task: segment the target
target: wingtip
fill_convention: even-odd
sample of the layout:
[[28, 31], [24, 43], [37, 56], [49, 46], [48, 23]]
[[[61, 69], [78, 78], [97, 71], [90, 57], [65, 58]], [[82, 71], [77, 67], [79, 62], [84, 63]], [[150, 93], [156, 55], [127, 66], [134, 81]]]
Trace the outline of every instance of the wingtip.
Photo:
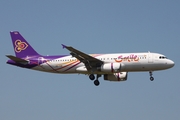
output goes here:
[[66, 49], [66, 45], [62, 44], [61, 44], [64, 50], [65, 47]]

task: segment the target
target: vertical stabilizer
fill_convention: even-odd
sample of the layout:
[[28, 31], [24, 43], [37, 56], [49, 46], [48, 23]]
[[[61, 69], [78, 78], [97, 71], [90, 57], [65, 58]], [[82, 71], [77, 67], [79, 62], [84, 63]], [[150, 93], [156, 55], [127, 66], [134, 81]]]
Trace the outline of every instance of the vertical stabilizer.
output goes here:
[[16, 57], [20, 58], [28, 56], [32, 56], [39, 55], [31, 46], [21, 35], [18, 31], [11, 31], [10, 33], [12, 40], [13, 45], [16, 56]]

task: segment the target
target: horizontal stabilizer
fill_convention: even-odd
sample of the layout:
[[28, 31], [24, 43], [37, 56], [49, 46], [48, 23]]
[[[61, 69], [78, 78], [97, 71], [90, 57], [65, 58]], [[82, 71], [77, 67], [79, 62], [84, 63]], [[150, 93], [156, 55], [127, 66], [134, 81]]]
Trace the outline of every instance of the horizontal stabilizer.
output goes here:
[[12, 60], [17, 63], [21, 63], [26, 64], [28, 63], [28, 61], [14, 56], [10, 55], [5, 55]]

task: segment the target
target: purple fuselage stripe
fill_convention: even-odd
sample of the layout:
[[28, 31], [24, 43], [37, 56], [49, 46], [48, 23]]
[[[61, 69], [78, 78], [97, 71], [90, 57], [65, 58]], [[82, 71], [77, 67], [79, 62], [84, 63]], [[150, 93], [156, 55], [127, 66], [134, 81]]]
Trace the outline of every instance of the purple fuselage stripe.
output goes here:
[[74, 61], [76, 62], [73, 62], [60, 68], [55, 69], [58, 70], [59, 70], [67, 67], [73, 64], [78, 62], [79, 61]]
[[26, 68], [30, 68], [28, 69], [35, 67], [44, 63], [44, 62], [40, 61], [39, 57], [40, 58], [43, 58], [44, 60], [45, 61], [49, 61], [60, 58], [68, 56], [68, 55], [53, 56], [42, 56], [38, 55], [36, 56], [31, 56], [23, 57], [22, 59], [28, 60], [29, 62], [29, 64], [25, 64], [17, 63], [12, 60], [8, 60], [7, 63], [8, 64], [9, 64], [21, 67]]
[[67, 71], [81, 63], [82, 62], [78, 62], [78, 63], [65, 70], [66, 71]]
[[119, 74], [117, 76], [119, 82], [120, 80], [120, 73], [116, 73]]
[[113, 67], [113, 63], [111, 63], [111, 70], [112, 74], [114, 71]]

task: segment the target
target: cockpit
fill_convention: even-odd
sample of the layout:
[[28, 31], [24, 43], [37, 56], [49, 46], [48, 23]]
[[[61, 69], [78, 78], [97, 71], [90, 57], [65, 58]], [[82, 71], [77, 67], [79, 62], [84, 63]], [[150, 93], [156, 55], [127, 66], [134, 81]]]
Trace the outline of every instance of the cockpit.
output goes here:
[[167, 57], [163, 56], [159, 56], [159, 59], [167, 59]]

